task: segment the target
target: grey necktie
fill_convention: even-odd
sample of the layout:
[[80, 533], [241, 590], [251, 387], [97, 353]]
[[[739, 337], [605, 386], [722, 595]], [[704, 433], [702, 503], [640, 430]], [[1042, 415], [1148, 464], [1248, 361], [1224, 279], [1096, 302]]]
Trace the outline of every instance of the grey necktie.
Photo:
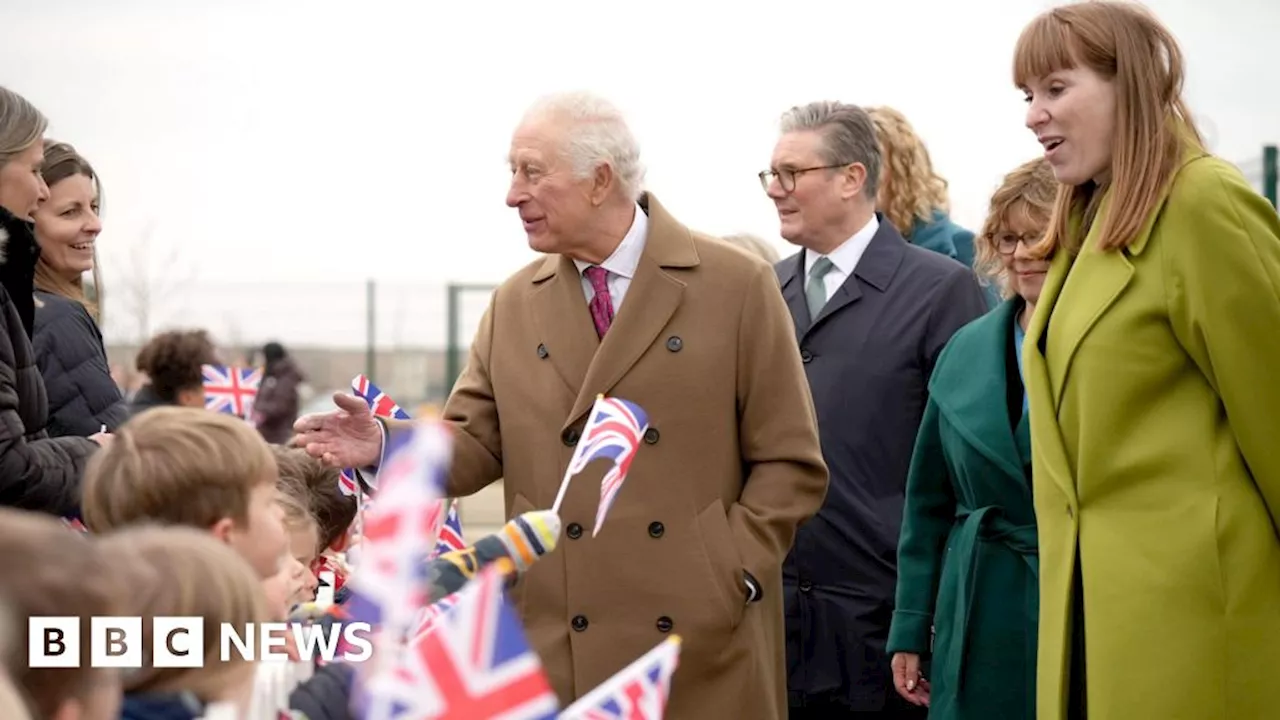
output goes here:
[[835, 267], [831, 260], [826, 257], [820, 257], [816, 261], [809, 272], [805, 293], [811, 322], [816, 319], [827, 301], [827, 293], [825, 285], [825, 276]]

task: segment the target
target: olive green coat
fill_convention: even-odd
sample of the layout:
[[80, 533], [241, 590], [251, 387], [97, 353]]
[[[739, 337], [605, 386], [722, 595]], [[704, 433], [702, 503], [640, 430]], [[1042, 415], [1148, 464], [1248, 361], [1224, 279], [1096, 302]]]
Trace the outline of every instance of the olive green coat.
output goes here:
[[899, 550], [897, 595], [888, 651], [929, 654], [931, 624], [937, 629], [929, 675], [932, 687], [930, 718], [1014, 719], [1034, 719], [1034, 686], [1037, 609], [1036, 536], [1029, 470], [1030, 459], [1029, 428], [1025, 415], [1016, 427], [1011, 423], [1007, 388], [1010, 382], [1021, 384], [1012, 350], [1014, 322], [1022, 301], [1010, 300], [958, 331], [941, 354], [930, 384], [930, 397], [917, 439], [909, 476]]
[[1110, 207], [1106, 197], [1080, 256], [1056, 255], [1024, 343], [1024, 364], [1031, 410], [1035, 502], [1041, 553], [1041, 611], [1038, 682], [1038, 720], [1063, 720], [1068, 712], [1076, 563], [1082, 580], [1087, 702], [1089, 720], [1257, 720], [1280, 717], [1280, 538], [1280, 378], [1280, 217], [1229, 163], [1196, 152], [1180, 167], [1163, 201], [1125, 251], [1097, 251], [1097, 230]]

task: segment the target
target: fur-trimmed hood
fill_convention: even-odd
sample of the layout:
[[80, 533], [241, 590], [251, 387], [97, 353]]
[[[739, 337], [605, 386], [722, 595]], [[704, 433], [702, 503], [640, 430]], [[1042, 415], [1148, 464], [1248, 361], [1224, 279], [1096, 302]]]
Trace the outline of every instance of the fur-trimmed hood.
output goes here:
[[34, 233], [34, 224], [20, 219], [0, 206], [0, 282], [17, 308], [28, 337], [32, 336], [35, 306], [34, 291], [34, 276], [40, 252]]

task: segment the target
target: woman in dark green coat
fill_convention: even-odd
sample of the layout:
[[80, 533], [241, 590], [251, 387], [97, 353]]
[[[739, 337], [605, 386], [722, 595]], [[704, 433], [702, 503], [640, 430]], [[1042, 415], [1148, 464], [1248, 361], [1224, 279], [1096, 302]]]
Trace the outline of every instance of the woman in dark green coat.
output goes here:
[[[1030, 473], [1031, 459], [1027, 408], [1020, 369], [1022, 337], [1044, 282], [1050, 249], [1036, 247], [1047, 229], [1057, 184], [1046, 162], [1038, 159], [1010, 173], [993, 197], [983, 233], [976, 238], [979, 265], [1000, 279], [1006, 298], [996, 309], [959, 330], [940, 355], [930, 383], [930, 396], [919, 432], [908, 478], [899, 551], [897, 597], [888, 644], [897, 690], [907, 701], [930, 708], [929, 718], [1003, 720], [1035, 717], [1036, 628], [1038, 619], [1037, 542]], [[922, 658], [932, 657], [926, 674]]]

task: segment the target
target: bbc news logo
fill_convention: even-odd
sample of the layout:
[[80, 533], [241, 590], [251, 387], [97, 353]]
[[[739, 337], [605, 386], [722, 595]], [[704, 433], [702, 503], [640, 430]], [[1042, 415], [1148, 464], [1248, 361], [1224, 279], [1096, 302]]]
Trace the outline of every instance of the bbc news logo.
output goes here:
[[[372, 631], [369, 623], [352, 622], [323, 626], [300, 623], [264, 623], [238, 628], [230, 623], [220, 624], [218, 638], [219, 658], [223, 663], [235, 659], [253, 662], [290, 662], [286, 639], [291, 636], [301, 660], [358, 663], [369, 659], [372, 654]], [[152, 644], [149, 662], [155, 668], [196, 668], [204, 665], [206, 655], [205, 620], [201, 617], [154, 617], [152, 627]], [[144, 646], [143, 619], [139, 617], [92, 617], [90, 621], [90, 663], [92, 667], [143, 668]], [[68, 668], [80, 666], [83, 639], [80, 635], [81, 619], [77, 617], [34, 616], [29, 618], [29, 668]]]

